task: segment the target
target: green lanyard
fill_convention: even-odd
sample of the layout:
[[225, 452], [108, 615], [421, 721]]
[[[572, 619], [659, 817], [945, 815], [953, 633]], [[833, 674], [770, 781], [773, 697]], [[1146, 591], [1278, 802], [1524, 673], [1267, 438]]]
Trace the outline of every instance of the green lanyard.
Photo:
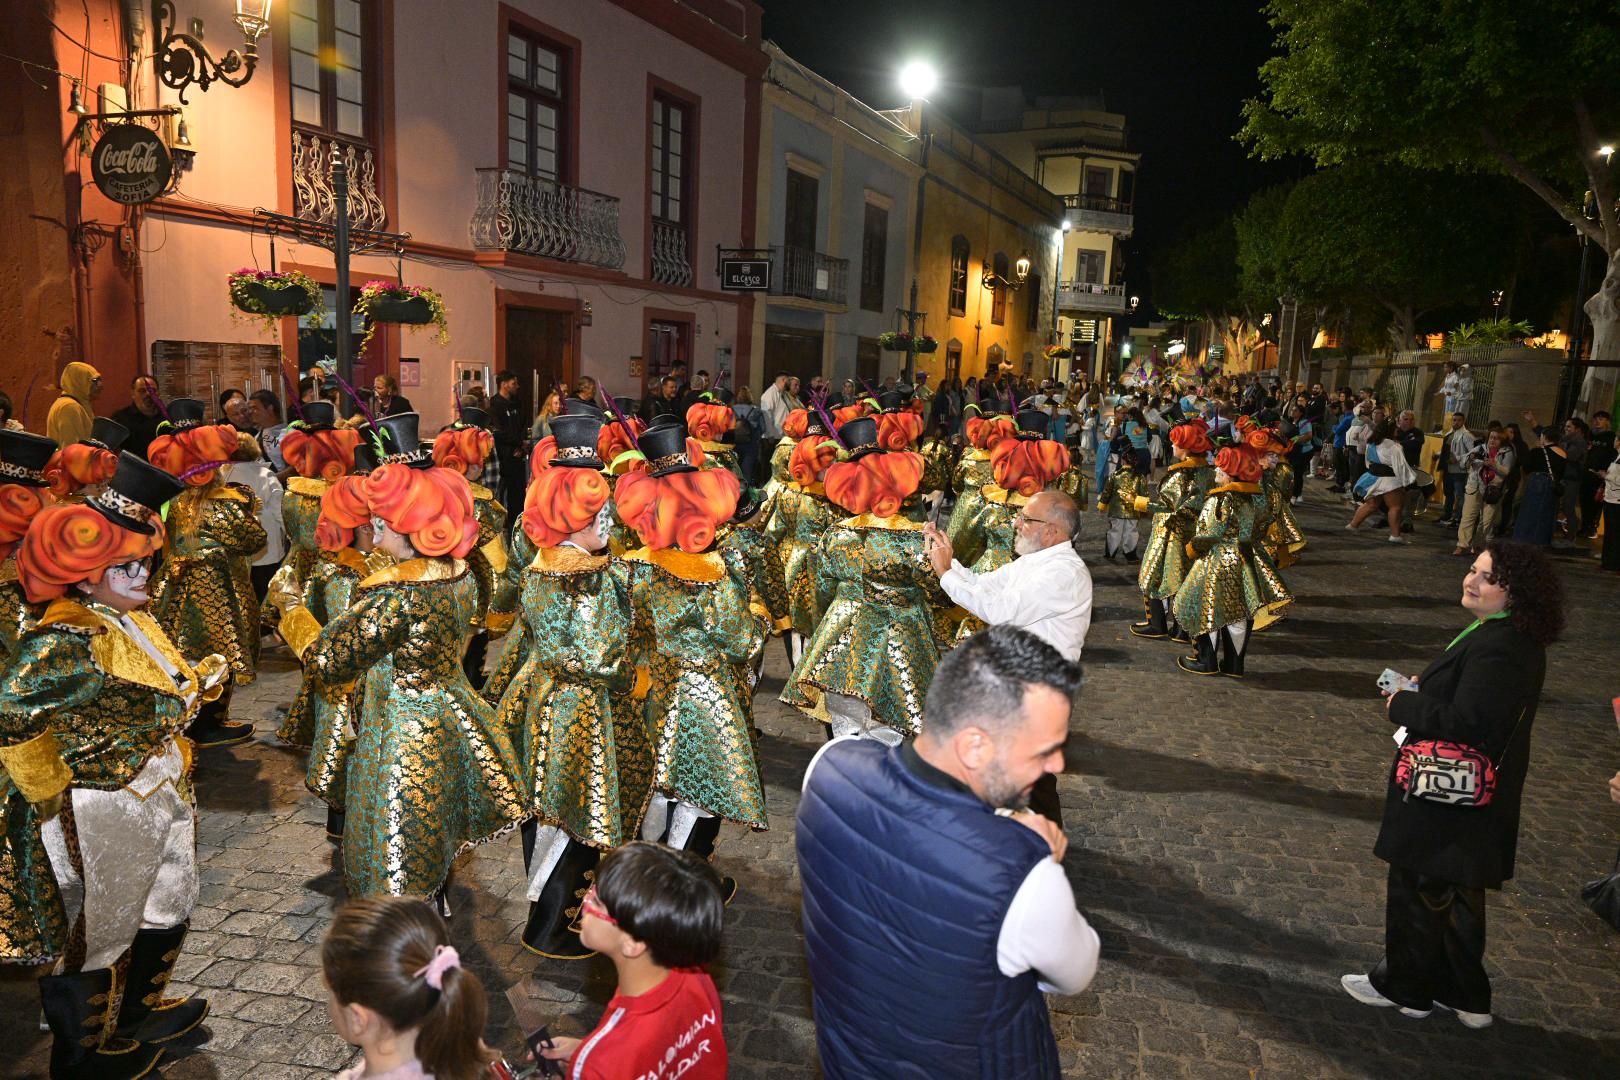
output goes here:
[[1509, 617], [1509, 612], [1503, 611], [1481, 619], [1477, 619], [1457, 635], [1446, 647], [1446, 652], [1466, 638], [1486, 622]]

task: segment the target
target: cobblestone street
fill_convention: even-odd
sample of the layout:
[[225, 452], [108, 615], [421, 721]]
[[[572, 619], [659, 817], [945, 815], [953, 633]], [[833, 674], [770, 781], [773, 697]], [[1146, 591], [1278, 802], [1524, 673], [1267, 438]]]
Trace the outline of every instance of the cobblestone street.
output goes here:
[[[1300, 516], [1311, 546], [1286, 576], [1298, 600], [1287, 620], [1254, 640], [1245, 681], [1184, 675], [1175, 667], [1176, 645], [1133, 638], [1126, 627], [1139, 616], [1134, 566], [1101, 559], [1101, 518], [1085, 515], [1083, 550], [1098, 586], [1083, 689], [1060, 787], [1071, 844], [1066, 865], [1082, 909], [1103, 938], [1102, 972], [1086, 994], [1050, 1000], [1066, 1075], [1176, 1077], [1592, 1077], [1620, 1075], [1620, 938], [1580, 903], [1579, 885], [1611, 867], [1620, 817], [1604, 786], [1620, 763], [1620, 744], [1607, 701], [1620, 691], [1613, 661], [1618, 583], [1573, 548], [1558, 553], [1572, 609], [1565, 641], [1554, 647], [1536, 730], [1516, 879], [1489, 901], [1495, 1027], [1473, 1033], [1442, 1012], [1420, 1022], [1356, 1004], [1338, 988], [1341, 973], [1369, 970], [1381, 953], [1385, 866], [1371, 855], [1392, 745], [1374, 681], [1385, 665], [1416, 674], [1467, 621], [1456, 600], [1465, 566], [1429, 515], [1411, 548], [1386, 544], [1380, 531], [1344, 532], [1348, 513], [1315, 483]], [[236, 716], [258, 722], [257, 742], [204, 757], [199, 765], [201, 898], [175, 983], [212, 999], [207, 1043], [180, 1043], [166, 1058], [165, 1076], [271, 1079], [327, 1076], [354, 1056], [326, 1020], [318, 941], [343, 891], [339, 852], [323, 835], [324, 810], [302, 787], [303, 759], [274, 741], [274, 708], [292, 698], [297, 672], [280, 651], [270, 654], [261, 680], [237, 697]], [[814, 1039], [800, 935], [792, 830], [800, 774], [823, 735], [775, 700], [786, 672], [782, 647], [772, 642], [757, 705], [772, 830], [759, 834], [723, 833], [717, 859], [742, 885], [727, 920], [725, 957], [717, 968], [734, 1077], [814, 1076]], [[526, 913], [520, 847], [515, 834], [460, 861], [451, 886], [454, 943], [491, 990], [491, 1041], [510, 1054], [520, 1046], [502, 990], [521, 980], [560, 1017], [554, 1032], [584, 1034], [612, 992], [612, 968], [604, 959], [571, 965], [534, 958], [517, 943]], [[30, 972], [0, 973], [0, 1058], [5, 1076], [44, 1077], [47, 1047]]]

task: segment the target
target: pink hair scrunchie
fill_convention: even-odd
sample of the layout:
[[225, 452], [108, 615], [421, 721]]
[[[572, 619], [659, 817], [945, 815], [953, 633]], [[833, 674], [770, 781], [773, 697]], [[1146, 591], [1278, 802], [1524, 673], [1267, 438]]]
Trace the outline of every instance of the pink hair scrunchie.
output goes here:
[[416, 971], [413, 977], [425, 977], [426, 984], [436, 990], [442, 990], [443, 975], [446, 971], [460, 967], [459, 955], [455, 947], [444, 945], [435, 946], [434, 955], [427, 965]]

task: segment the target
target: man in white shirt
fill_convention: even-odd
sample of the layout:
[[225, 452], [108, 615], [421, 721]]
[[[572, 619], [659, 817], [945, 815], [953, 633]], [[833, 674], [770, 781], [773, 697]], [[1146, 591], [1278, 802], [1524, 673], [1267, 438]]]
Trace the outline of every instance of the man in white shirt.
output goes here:
[[[1093, 586], [1089, 570], [1072, 545], [1079, 528], [1079, 509], [1067, 493], [1045, 490], [1032, 498], [1015, 519], [1014, 561], [990, 573], [976, 574], [955, 561], [951, 543], [934, 525], [925, 526], [930, 562], [946, 594], [956, 603], [991, 626], [1012, 625], [1031, 632], [1054, 647], [1071, 663], [1080, 660], [1091, 617]], [[1047, 774], [1036, 784], [1030, 806], [1061, 826], [1062, 820], [1055, 775]]]
[[778, 372], [771, 386], [767, 387], [760, 398], [759, 407], [766, 418], [765, 429], [761, 434], [762, 440], [779, 440], [783, 434], [783, 423], [794, 407], [788, 389], [790, 376], [785, 372]]

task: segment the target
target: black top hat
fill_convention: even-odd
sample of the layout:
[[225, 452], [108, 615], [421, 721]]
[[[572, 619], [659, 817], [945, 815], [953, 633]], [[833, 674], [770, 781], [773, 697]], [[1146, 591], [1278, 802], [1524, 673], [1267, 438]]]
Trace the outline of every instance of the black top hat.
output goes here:
[[664, 413], [653, 418], [647, 425], [648, 431], [660, 428], [673, 427], [685, 427], [680, 419], [672, 414]]
[[895, 388], [881, 393], [878, 397], [879, 408], [882, 412], [891, 413], [901, 411], [907, 407], [912, 396], [910, 389]]
[[46, 487], [43, 471], [58, 447], [54, 440], [27, 432], [0, 428], [0, 482], [11, 483], [32, 487]]
[[732, 405], [736, 397], [731, 390], [723, 387], [710, 388], [701, 395], [699, 399], [709, 404]]
[[415, 412], [406, 412], [378, 418], [376, 425], [386, 451], [379, 464], [403, 463], [412, 468], [427, 469], [433, 466], [431, 448], [422, 446], [419, 436], [420, 415]]
[[1050, 419], [1048, 414], [1038, 410], [1021, 410], [1016, 414], [1015, 421], [1018, 429], [1017, 433], [1018, 437], [1032, 440], [1048, 438]]
[[470, 426], [490, 430], [490, 418], [488, 413], [483, 409], [476, 407], [461, 407], [459, 421], [462, 426]]
[[632, 399], [627, 396], [617, 396], [613, 399], [620, 412], [628, 415], [632, 412]]
[[591, 402], [566, 395], [562, 400], [562, 415], [572, 415], [591, 416], [600, 420], [604, 418], [605, 414], [603, 410]]
[[749, 520], [757, 514], [763, 505], [764, 497], [762, 490], [752, 486], [745, 486], [741, 490], [732, 520], [738, 522], [744, 522]]
[[93, 421], [92, 432], [87, 442], [91, 444], [118, 453], [128, 438], [130, 433], [128, 428], [118, 422], [106, 417], [96, 416]]
[[839, 430], [839, 436], [848, 450], [847, 459], [852, 461], [876, 452], [881, 452], [882, 448], [878, 443], [878, 433], [876, 420], [870, 417], [862, 417], [845, 422]]
[[597, 441], [603, 422], [600, 418], [582, 414], [566, 414], [553, 417], [550, 422], [551, 433], [555, 440], [557, 450], [551, 465], [594, 469], [599, 470], [604, 467], [597, 454]]
[[115, 524], [143, 535], [152, 535], [155, 531], [155, 522], [165, 504], [184, 490], [185, 484], [164, 470], [127, 451], [120, 453], [115, 475], [102, 492], [87, 499], [87, 504]]
[[174, 430], [178, 431], [202, 426], [205, 422], [206, 405], [203, 401], [192, 398], [176, 398], [167, 403], [167, 419]]
[[299, 417], [305, 427], [311, 429], [333, 427], [337, 419], [336, 405], [328, 401], [314, 401], [300, 404]]
[[[354, 459], [354, 473], [358, 475], [368, 474], [378, 466], [379, 460], [376, 445], [369, 437], [365, 437], [356, 445]], [[370, 432], [365, 433], [369, 436]]]
[[676, 423], [650, 427], [638, 437], [638, 443], [650, 466], [650, 475], [656, 477], [681, 472], [698, 471], [690, 462], [686, 448], [687, 431], [684, 425]]

